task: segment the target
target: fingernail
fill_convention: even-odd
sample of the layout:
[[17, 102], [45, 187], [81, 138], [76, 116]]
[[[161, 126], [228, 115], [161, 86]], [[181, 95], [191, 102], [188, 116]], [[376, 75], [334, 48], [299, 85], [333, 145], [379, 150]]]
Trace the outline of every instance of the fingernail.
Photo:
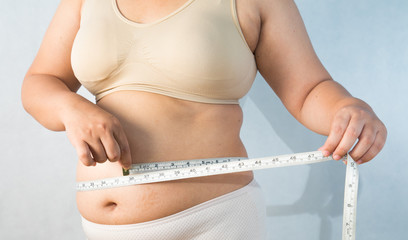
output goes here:
[[324, 150], [321, 152], [324, 154], [322, 155], [326, 157], [330, 155], [330, 152], [326, 150]]
[[341, 156], [340, 156], [336, 154], [336, 155], [333, 156], [333, 159], [336, 160], [340, 160], [341, 158]]
[[122, 168], [123, 177], [124, 176], [130, 175], [129, 174], [129, 169]]

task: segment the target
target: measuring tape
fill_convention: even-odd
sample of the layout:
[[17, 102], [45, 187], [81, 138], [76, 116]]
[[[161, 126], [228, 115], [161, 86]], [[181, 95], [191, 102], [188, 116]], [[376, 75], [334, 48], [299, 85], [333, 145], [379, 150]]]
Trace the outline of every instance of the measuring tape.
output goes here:
[[[239, 157], [200, 159], [180, 161], [133, 164], [130, 170], [123, 171], [124, 176], [77, 183], [77, 191], [83, 191], [98, 190], [102, 189], [139, 184], [151, 183], [206, 176], [247, 171], [254, 170], [301, 165], [322, 162], [333, 160], [332, 156], [326, 157], [319, 151], [309, 152], [258, 158], [241, 158]], [[344, 198], [342, 240], [355, 240], [356, 224], [356, 213], [358, 185], [358, 172], [357, 165], [352, 158], [348, 155], [339, 160], [347, 161], [345, 185]]]

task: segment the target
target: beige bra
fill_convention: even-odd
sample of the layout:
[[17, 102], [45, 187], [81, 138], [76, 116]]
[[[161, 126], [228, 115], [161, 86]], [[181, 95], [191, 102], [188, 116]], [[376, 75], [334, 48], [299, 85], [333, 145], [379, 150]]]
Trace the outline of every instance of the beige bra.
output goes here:
[[123, 90], [135, 90], [151, 92], [176, 98], [198, 102], [221, 104], [238, 104], [238, 100], [248, 92], [252, 85], [257, 72], [256, 62], [253, 54], [247, 44], [240, 28], [236, 13], [235, 0], [189, 0], [175, 11], [168, 15], [151, 23], [144, 24], [131, 21], [121, 14], [115, 0], [85, 0], [82, 7], [80, 28], [74, 41], [71, 56], [72, 67], [75, 75], [82, 85], [95, 95], [96, 101], [113, 92]]

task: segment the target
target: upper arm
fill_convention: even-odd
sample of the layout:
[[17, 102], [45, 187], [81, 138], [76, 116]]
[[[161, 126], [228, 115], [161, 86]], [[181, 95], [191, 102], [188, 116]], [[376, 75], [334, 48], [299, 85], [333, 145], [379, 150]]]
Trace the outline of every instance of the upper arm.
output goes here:
[[59, 5], [45, 34], [36, 56], [26, 75], [27, 76], [41, 74], [54, 76], [62, 81], [71, 91], [77, 91], [80, 86], [79, 82], [74, 75], [71, 65], [71, 58], [70, 60], [72, 45], [80, 24], [80, 13], [83, 0], [61, 0]]
[[258, 69], [260, 73], [282, 101], [285, 106], [291, 114], [298, 118], [303, 104], [309, 92], [320, 82], [331, 78], [329, 74], [323, 66], [317, 56], [313, 48], [305, 28], [303, 21], [293, 0], [259, 0], [262, 24], [258, 44], [255, 51], [255, 55]]

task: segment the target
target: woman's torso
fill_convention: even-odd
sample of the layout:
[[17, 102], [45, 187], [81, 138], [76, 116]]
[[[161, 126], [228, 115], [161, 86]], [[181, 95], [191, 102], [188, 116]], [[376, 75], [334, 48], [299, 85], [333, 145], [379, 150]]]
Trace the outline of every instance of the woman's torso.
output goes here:
[[[120, 121], [128, 139], [133, 163], [145, 162], [172, 161], [192, 159], [233, 156], [248, 156], [240, 138], [240, 129], [243, 121], [242, 110], [238, 104], [209, 104], [182, 100], [154, 93], [124, 90], [115, 92], [105, 96], [98, 102], [98, 106], [115, 115]], [[252, 172], [237, 173], [149, 184], [85, 192], [78, 192], [77, 197], [78, 208], [83, 217], [93, 222], [104, 224], [127, 224], [143, 222], [167, 216], [242, 187], [250, 182], [253, 177]], [[259, 23], [256, 17], [255, 7], [249, 3], [238, 0], [237, 5], [237, 11], [242, 31], [251, 50], [255, 49], [259, 31]], [[77, 175], [77, 181], [85, 181], [110, 177], [116, 177], [122, 175], [122, 169], [118, 163], [105, 162], [94, 167], [87, 167], [78, 162]], [[183, 2], [179, 0], [175, 5], [163, 11], [163, 15], [167, 12], [171, 12]], [[124, 8], [132, 9], [130, 3], [118, 1], [118, 5]], [[162, 16], [151, 14], [145, 18], [152, 22]], [[128, 12], [127, 18], [132, 19], [132, 14]]]

